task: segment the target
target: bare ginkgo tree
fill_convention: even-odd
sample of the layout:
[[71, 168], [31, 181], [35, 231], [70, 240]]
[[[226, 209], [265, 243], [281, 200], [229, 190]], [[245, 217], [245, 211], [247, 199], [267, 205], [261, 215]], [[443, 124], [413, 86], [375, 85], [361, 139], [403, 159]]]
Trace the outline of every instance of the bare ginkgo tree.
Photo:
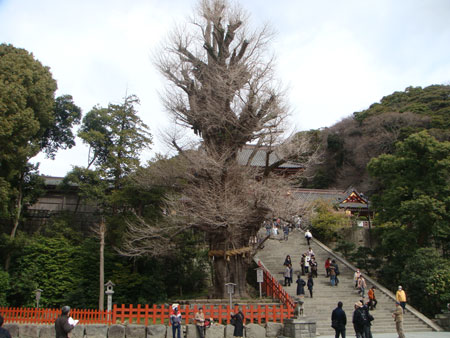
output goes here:
[[[167, 78], [169, 85], [163, 97], [165, 107], [173, 117], [176, 124], [192, 129], [200, 138], [200, 147], [187, 149], [179, 143], [177, 137], [170, 137], [170, 143], [178, 150], [178, 155], [171, 159], [160, 159], [138, 176], [138, 181], [143, 187], [159, 185], [170, 187], [172, 192], [166, 196], [166, 218], [157, 224], [148, 224], [143, 220], [129, 224], [127, 240], [122, 252], [129, 255], [160, 254], [172, 249], [174, 236], [191, 229], [203, 233], [209, 246], [209, 255], [213, 261], [214, 285], [214, 297], [227, 297], [225, 283], [231, 282], [236, 284], [236, 296], [246, 296], [246, 274], [255, 248], [249, 245], [249, 239], [257, 234], [264, 220], [274, 216], [289, 217], [299, 212], [299, 205], [289, 192], [289, 180], [278, 175], [272, 175], [272, 171], [288, 160], [298, 158], [299, 153], [310, 153], [309, 144], [300, 137], [292, 137], [287, 140], [282, 140], [288, 110], [284, 100], [284, 96], [273, 76], [273, 59], [267, 52], [272, 33], [266, 25], [259, 30], [250, 30], [248, 17], [243, 10], [223, 0], [204, 0], [199, 2], [197, 16], [191, 20], [192, 28], [185, 27], [176, 30], [156, 58], [156, 64], [161, 73]], [[237, 162], [238, 153], [246, 144], [253, 144], [255, 151], [263, 147], [268, 155], [277, 149], [279, 156], [276, 164], [267, 161], [266, 170]]]

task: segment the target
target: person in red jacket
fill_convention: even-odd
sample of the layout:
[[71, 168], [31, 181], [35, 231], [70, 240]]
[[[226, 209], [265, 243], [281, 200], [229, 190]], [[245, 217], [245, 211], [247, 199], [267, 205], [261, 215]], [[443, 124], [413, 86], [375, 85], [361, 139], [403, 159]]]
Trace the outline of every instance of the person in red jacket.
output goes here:
[[326, 276], [327, 277], [329, 277], [330, 273], [331, 258], [329, 256], [325, 262]]

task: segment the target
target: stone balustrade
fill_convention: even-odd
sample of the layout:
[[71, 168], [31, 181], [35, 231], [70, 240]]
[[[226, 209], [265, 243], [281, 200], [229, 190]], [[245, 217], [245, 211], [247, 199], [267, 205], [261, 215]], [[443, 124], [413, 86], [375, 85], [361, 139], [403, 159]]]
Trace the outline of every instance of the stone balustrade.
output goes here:
[[[71, 338], [172, 338], [172, 328], [165, 325], [151, 325], [147, 326], [141, 325], [79, 325], [75, 327], [71, 333]], [[54, 325], [17, 324], [11, 323], [7, 323], [2, 326], [10, 332], [12, 338], [55, 338], [55, 332]], [[250, 338], [260, 338], [262, 337], [275, 338], [279, 336], [283, 333], [283, 324], [270, 322], [264, 325], [254, 324], [247, 324], [245, 327], [245, 337]], [[231, 325], [226, 325], [214, 324], [206, 330], [206, 338], [232, 338], [234, 327]], [[196, 326], [192, 324], [183, 325], [182, 329], [185, 334], [184, 337], [189, 338], [198, 338]]]

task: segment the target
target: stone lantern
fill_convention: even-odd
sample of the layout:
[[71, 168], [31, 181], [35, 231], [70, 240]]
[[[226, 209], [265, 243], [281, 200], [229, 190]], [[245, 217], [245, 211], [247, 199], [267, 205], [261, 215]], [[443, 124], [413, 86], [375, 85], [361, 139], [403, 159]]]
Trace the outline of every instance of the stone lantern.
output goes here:
[[112, 309], [112, 296], [114, 293], [113, 287], [116, 285], [109, 280], [105, 285], [106, 289], [105, 293], [107, 296], [107, 310], [109, 313]]
[[38, 288], [38, 289], [35, 290], [36, 306], [38, 309], [39, 307], [39, 303], [41, 295], [41, 294], [43, 291], [43, 290]]
[[226, 283], [227, 292], [229, 295], [230, 309], [232, 309], [232, 296], [234, 293], [235, 288], [236, 284], [234, 283]]

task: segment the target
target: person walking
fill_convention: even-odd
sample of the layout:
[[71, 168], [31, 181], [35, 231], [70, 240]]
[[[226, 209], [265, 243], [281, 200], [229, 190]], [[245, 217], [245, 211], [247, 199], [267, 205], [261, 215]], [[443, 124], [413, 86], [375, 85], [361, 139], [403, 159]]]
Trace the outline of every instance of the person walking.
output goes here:
[[170, 322], [172, 326], [172, 328], [173, 338], [181, 338], [181, 326], [182, 318], [181, 313], [180, 313], [178, 308], [178, 304], [173, 304], [172, 306], [173, 312], [170, 317]]
[[305, 273], [307, 274], [311, 271], [309, 270], [310, 268], [310, 257], [307, 252], [306, 254], [305, 252]]
[[310, 263], [310, 267], [312, 276], [317, 278], [318, 276], [317, 269], [318, 271], [317, 265], [318, 265], [315, 259], [315, 258], [314, 254], [311, 258]]
[[335, 266], [332, 264], [331, 264], [329, 269], [330, 273], [330, 282], [331, 286], [335, 286], [336, 282], [336, 275]]
[[69, 323], [70, 307], [68, 306], [63, 306], [61, 309], [61, 315], [56, 319], [55, 324], [55, 328], [56, 338], [67, 338], [69, 337], [69, 333], [73, 330], [74, 327], [75, 326]]
[[301, 274], [304, 275], [305, 275], [305, 269], [306, 255], [304, 254], [302, 254], [301, 261], [300, 260], [301, 270]]
[[312, 238], [312, 234], [309, 229], [305, 232], [305, 239], [307, 240], [307, 244], [308, 246], [310, 245], [310, 241]]
[[367, 287], [366, 281], [362, 275], [361, 274], [358, 280], [358, 287], [359, 291], [358, 291], [361, 295], [362, 298], [365, 298], [365, 290]]
[[399, 287], [398, 285], [398, 289], [396, 293], [396, 301], [399, 302], [403, 310], [403, 312], [405, 312], [406, 302], [407, 300], [405, 291], [403, 290], [401, 284]]
[[332, 327], [335, 331], [335, 338], [339, 338], [340, 337], [345, 338], [346, 336], [346, 326], [347, 320], [345, 312], [342, 308], [343, 306], [343, 302], [339, 301], [336, 308], [333, 310], [331, 318], [332, 323], [331, 325]]
[[329, 272], [330, 274], [329, 270], [331, 263], [331, 259], [329, 256], [325, 262], [326, 277], [329, 277]]
[[287, 241], [289, 236], [289, 232], [290, 230], [288, 224], [286, 223], [283, 228], [284, 240]]
[[309, 274], [308, 277], [307, 283], [307, 287], [309, 291], [311, 299], [312, 297], [313, 299], [313, 289], [314, 283], [313, 279], [312, 274]]
[[234, 324], [234, 329], [233, 336], [236, 337], [243, 337], [243, 333], [244, 323], [245, 318], [244, 315], [241, 310], [239, 306], [238, 308], [238, 313], [235, 314], [231, 313], [231, 317]]
[[393, 313], [392, 316], [394, 319], [396, 325], [396, 329], [398, 336], [398, 338], [405, 338], [405, 336], [403, 330], [403, 309], [401, 306], [400, 302], [397, 301], [396, 304], [396, 309]]
[[363, 333], [364, 331], [364, 338], [374, 338], [372, 337], [371, 328], [371, 323], [374, 319], [374, 317], [370, 314], [368, 304], [364, 304], [363, 300], [360, 302], [364, 305], [363, 306], [362, 308], [365, 313], [365, 319]]
[[355, 332], [356, 337], [359, 338], [365, 338], [364, 335], [364, 326], [366, 322], [366, 316], [365, 312], [362, 307], [364, 305], [360, 302], [356, 302], [354, 306], [355, 310], [354, 309], [352, 321]]
[[356, 269], [356, 270], [354, 274], [355, 289], [359, 288], [358, 287], [358, 282], [359, 278], [361, 275], [361, 273], [359, 269]]
[[287, 266], [285, 267], [284, 276], [284, 286], [290, 286], [290, 284], [291, 270], [289, 266]]
[[301, 277], [301, 275], [298, 275], [298, 278], [296, 282], [297, 284], [296, 295], [299, 296], [305, 295], [305, 292], [304, 287], [306, 284], [306, 283]]
[[372, 310], [376, 309], [377, 301], [375, 294], [375, 292], [376, 286], [372, 286], [370, 290], [369, 288], [368, 294], [369, 300], [369, 306], [370, 310]]
[[10, 332], [1, 326], [3, 326], [4, 319], [3, 316], [0, 315], [0, 338], [11, 338]]

